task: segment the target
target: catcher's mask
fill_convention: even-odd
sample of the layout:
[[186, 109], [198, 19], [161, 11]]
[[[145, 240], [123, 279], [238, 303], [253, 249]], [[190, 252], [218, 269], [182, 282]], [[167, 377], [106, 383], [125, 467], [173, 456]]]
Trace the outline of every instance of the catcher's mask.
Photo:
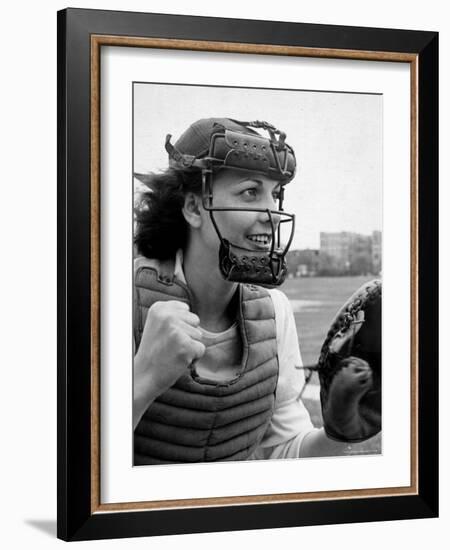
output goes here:
[[[287, 273], [285, 257], [293, 238], [295, 225], [295, 215], [283, 211], [284, 185], [293, 179], [296, 168], [296, 161], [294, 151], [285, 141], [286, 135], [267, 122], [256, 121], [250, 122], [214, 118], [199, 120], [190, 126], [173, 146], [170, 141], [171, 135], [167, 134], [165, 147], [169, 155], [170, 166], [184, 170], [201, 170], [202, 178], [202, 205], [208, 212], [220, 241], [219, 256], [219, 266], [223, 277], [227, 280], [237, 282], [254, 283], [266, 286], [277, 286], [283, 283]], [[213, 186], [214, 176], [224, 167], [250, 174], [262, 174], [280, 184], [280, 191], [278, 201], [278, 209], [222, 206], [214, 205]], [[224, 238], [213, 213], [219, 211], [234, 211], [263, 212], [267, 213], [271, 229], [270, 250], [260, 251], [238, 245]], [[290, 230], [282, 243], [282, 224], [290, 224]], [[262, 129], [267, 132], [266, 138], [252, 128]]]

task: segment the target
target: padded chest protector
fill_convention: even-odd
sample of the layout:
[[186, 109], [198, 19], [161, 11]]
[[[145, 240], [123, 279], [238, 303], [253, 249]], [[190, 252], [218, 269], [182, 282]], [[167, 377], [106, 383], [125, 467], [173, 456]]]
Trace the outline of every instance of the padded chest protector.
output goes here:
[[[239, 307], [238, 319], [242, 341], [243, 351], [240, 373], [236, 378], [225, 382], [218, 382], [199, 377], [193, 368], [187, 370], [168, 391], [159, 396], [149, 407], [136, 427], [134, 437], [134, 465], [151, 464], [201, 462], [231, 460], [243, 460], [249, 457], [263, 437], [273, 413], [278, 375], [278, 365], [275, 317], [272, 300], [266, 289], [249, 285], [240, 284]], [[137, 258], [135, 268], [134, 326], [136, 346], [139, 346], [148, 309], [156, 301], [177, 299], [190, 304], [190, 290], [173, 275], [174, 263]]]

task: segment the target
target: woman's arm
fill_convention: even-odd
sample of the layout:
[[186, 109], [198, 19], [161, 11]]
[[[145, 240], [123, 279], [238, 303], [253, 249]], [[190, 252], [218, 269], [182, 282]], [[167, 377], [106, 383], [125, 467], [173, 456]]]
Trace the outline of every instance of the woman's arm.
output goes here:
[[[340, 456], [358, 454], [368, 454], [372, 452], [370, 443], [375, 441], [379, 437], [375, 436], [372, 438], [368, 439], [361, 443], [349, 443], [336, 441], [329, 438], [326, 434], [323, 428], [319, 429], [315, 429], [306, 434], [303, 439], [300, 447], [300, 451], [299, 455], [301, 458], [308, 457]], [[375, 452], [375, 444], [374, 449]]]
[[161, 392], [157, 388], [152, 378], [153, 369], [148, 366], [139, 354], [137, 354], [134, 359], [133, 400], [133, 430], [134, 430], [145, 412]]

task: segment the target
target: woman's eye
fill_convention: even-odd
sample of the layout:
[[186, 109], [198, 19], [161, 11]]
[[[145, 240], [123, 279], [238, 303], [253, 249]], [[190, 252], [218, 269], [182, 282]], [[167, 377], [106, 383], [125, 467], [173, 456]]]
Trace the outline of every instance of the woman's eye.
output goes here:
[[257, 193], [257, 192], [256, 188], [251, 188], [244, 190], [242, 193], [243, 196], [247, 198], [251, 198], [256, 197]]

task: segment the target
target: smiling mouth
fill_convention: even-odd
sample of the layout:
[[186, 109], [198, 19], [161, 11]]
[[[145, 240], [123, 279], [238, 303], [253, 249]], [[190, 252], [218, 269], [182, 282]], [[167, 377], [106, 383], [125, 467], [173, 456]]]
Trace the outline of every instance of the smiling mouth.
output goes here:
[[251, 241], [253, 245], [260, 249], [268, 249], [271, 243], [271, 235], [263, 234], [254, 234], [256, 235], [251, 235], [247, 236], [247, 240]]

